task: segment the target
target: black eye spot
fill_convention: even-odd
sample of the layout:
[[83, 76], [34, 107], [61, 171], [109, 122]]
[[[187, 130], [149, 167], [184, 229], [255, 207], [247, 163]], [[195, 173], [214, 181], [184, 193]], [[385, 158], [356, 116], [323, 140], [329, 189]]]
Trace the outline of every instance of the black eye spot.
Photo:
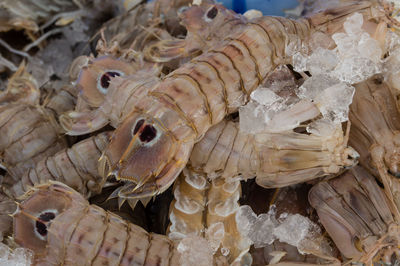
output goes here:
[[206, 16], [210, 19], [214, 19], [218, 13], [218, 10], [215, 6], [213, 7], [207, 12]]
[[149, 142], [153, 140], [156, 136], [157, 132], [156, 128], [150, 125], [146, 125], [141, 133], [139, 137], [142, 142]]
[[46, 225], [41, 222], [37, 221], [36, 222], [36, 229], [39, 234], [43, 236], [46, 236], [47, 234], [47, 229]]
[[47, 234], [47, 226], [42, 222], [47, 222], [55, 218], [55, 214], [51, 212], [44, 212], [46, 213], [42, 213], [38, 218], [40, 220], [36, 221], [36, 224], [35, 224], [37, 232], [42, 236], [46, 236]]
[[107, 89], [109, 87], [110, 83], [110, 81], [112, 77], [121, 76], [121, 74], [117, 72], [113, 71], [109, 71], [107, 72], [106, 72], [102, 75], [100, 80], [101, 84], [102, 87]]
[[133, 135], [135, 135], [143, 124], [144, 122], [144, 120], [142, 119], [137, 122], [133, 132]]

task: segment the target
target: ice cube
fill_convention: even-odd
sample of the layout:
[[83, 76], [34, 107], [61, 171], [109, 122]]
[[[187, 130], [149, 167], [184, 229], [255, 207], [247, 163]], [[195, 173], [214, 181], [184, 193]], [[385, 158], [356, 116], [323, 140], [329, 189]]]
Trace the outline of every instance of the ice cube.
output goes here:
[[213, 265], [213, 250], [208, 242], [205, 238], [197, 236], [191, 236], [181, 240], [177, 247], [178, 252], [181, 253], [180, 260], [182, 266], [190, 266], [194, 265], [199, 266], [206, 266]]
[[[256, 132], [261, 132], [265, 127], [265, 121], [264, 110], [262, 109], [262, 105], [259, 105], [257, 102], [251, 101], [249, 103], [244, 106], [239, 108], [239, 126], [241, 131], [244, 132], [251, 134], [258, 133]], [[266, 113], [268, 111], [266, 110], [265, 110]]]
[[349, 57], [353, 56], [358, 53], [357, 47], [358, 41], [358, 36], [348, 36], [347, 34], [343, 33], [336, 33], [332, 35], [332, 39], [335, 41], [337, 47], [337, 51], [341, 59], [342, 58]]
[[256, 221], [257, 220], [257, 216], [251, 208], [250, 206], [246, 205], [241, 205], [236, 213], [235, 218], [238, 230], [242, 236], [247, 237], [249, 234], [251, 230], [253, 225]]
[[323, 74], [328, 72], [334, 69], [338, 63], [338, 59], [335, 51], [330, 50], [321, 48], [317, 48], [311, 55], [308, 60], [307, 65], [307, 67], [313, 76], [319, 74]]
[[344, 28], [345, 32], [349, 35], [355, 35], [360, 34], [360, 32], [362, 31], [363, 19], [363, 15], [357, 12], [352, 15], [353, 16], [348, 17], [344, 23]]
[[341, 82], [330, 87], [326, 89], [315, 98], [315, 102], [317, 102], [319, 106], [320, 111], [325, 118], [335, 123], [339, 123], [344, 122], [348, 120], [349, 105], [351, 104], [355, 89], [353, 86]]
[[241, 235], [248, 238], [252, 242], [256, 248], [266, 246], [272, 243], [275, 239], [274, 235], [272, 234], [277, 224], [275, 217], [275, 211], [273, 207], [268, 213], [261, 214], [258, 216], [254, 213], [250, 206], [246, 205], [242, 205], [239, 209], [236, 214], [236, 219], [237, 227]]
[[292, 58], [292, 62], [294, 70], [298, 72], [302, 72], [307, 71], [307, 68], [308, 56], [305, 55], [299, 52], [295, 52]]
[[299, 214], [295, 214], [293, 215], [288, 215], [286, 219], [278, 226], [277, 226], [273, 232], [273, 234], [279, 241], [284, 242], [297, 247], [302, 240], [306, 238], [310, 231], [314, 226], [312, 221], [305, 217]]
[[358, 50], [360, 54], [361, 58], [362, 57], [368, 58], [374, 62], [379, 64], [381, 61], [382, 50], [378, 42], [369, 35], [369, 34], [365, 32], [361, 34], [361, 37], [358, 44]]
[[263, 213], [265, 214], [260, 214], [257, 218], [256, 222], [253, 224], [252, 229], [249, 234], [249, 238], [251, 239], [254, 244], [254, 247], [257, 248], [264, 247], [270, 244], [272, 244], [275, 239], [275, 235], [274, 237], [273, 232], [274, 231], [277, 224], [274, 213], [266, 213], [268, 214]]
[[8, 246], [3, 243], [0, 243], [0, 266], [8, 266], [12, 265], [15, 266], [28, 266], [32, 264], [33, 257], [33, 253], [31, 250], [23, 248], [16, 248], [15, 250], [11, 250]]
[[355, 56], [346, 58], [340, 62], [334, 71], [334, 75], [341, 80], [348, 83], [352, 84], [360, 82], [365, 80], [377, 73], [381, 72], [381, 66], [375, 63], [371, 60], [364, 57]]
[[250, 97], [252, 99], [260, 104], [264, 105], [268, 107], [269, 107], [278, 102], [282, 102], [283, 100], [283, 98], [282, 98], [277, 95], [271, 90], [267, 88], [259, 88], [257, 89], [251, 93]]
[[299, 97], [299, 98], [313, 100], [319, 95], [327, 88], [332, 86], [340, 82], [339, 80], [329, 75], [325, 74], [318, 74], [309, 78], [300, 86], [296, 92]]

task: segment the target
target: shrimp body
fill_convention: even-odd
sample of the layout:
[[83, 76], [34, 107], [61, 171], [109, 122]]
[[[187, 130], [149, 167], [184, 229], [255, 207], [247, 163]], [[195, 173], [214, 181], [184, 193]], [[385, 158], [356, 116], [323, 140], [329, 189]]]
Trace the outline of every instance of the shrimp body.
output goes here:
[[[131, 112], [118, 127], [101, 161], [106, 176], [113, 175], [118, 179], [126, 181], [125, 190], [121, 190], [119, 196], [124, 197], [148, 196], [163, 192], [174, 180], [185, 165], [194, 143], [201, 139], [211, 126], [216, 125], [228, 114], [235, 111], [247, 102], [249, 95], [277, 65], [290, 63], [291, 57], [289, 52], [290, 48], [306, 45], [312, 32], [326, 29], [326, 25], [330, 23], [336, 18], [340, 19], [356, 10], [371, 8], [372, 3], [361, 2], [336, 10], [326, 11], [324, 16], [296, 21], [277, 17], [260, 17], [237, 25], [237, 30], [200, 55], [163, 78], [156, 86], [147, 88], [147, 94], [138, 100], [136, 105], [130, 107]], [[134, 80], [127, 79], [113, 86], [129, 86]]]
[[391, 259], [389, 254], [398, 259], [399, 249], [398, 247], [399, 239], [398, 229], [399, 225], [393, 210], [393, 204], [378, 185], [373, 176], [368, 173], [364, 168], [357, 166], [339, 177], [328, 181], [320, 182], [311, 189], [309, 193], [309, 200], [311, 205], [316, 209], [321, 222], [339, 249], [347, 258], [351, 259], [355, 262], [361, 262], [367, 264], [371, 264], [383, 258], [384, 262], [389, 263]]
[[60, 131], [50, 113], [42, 108], [24, 104], [11, 103], [0, 107], [0, 156], [3, 164], [11, 176], [17, 178], [22, 175], [28, 169], [32, 167], [42, 159], [52, 154], [65, 147], [66, 143], [64, 139], [60, 136]]
[[77, 190], [87, 198], [92, 194], [96, 194], [100, 192], [104, 183], [101, 176], [99, 176], [97, 164], [103, 150], [108, 143], [111, 132], [105, 132], [86, 139], [74, 145], [70, 148], [66, 148], [60, 151], [55, 154], [42, 159], [36, 166], [28, 170], [22, 176], [17, 182], [10, 180], [11, 176], [6, 176], [4, 184], [8, 181], [11, 185], [3, 184], [4, 188], [11, 197], [16, 198], [20, 197], [33, 186], [51, 181], [57, 181], [62, 182]]
[[350, 143], [360, 154], [360, 163], [367, 169], [379, 177], [384, 186], [385, 192], [390, 201], [396, 205], [394, 211], [398, 219], [400, 219], [400, 183], [397, 178], [400, 172], [400, 115], [397, 109], [395, 99], [390, 88], [387, 83], [383, 81], [381, 76], [377, 75], [365, 81], [355, 85], [356, 89], [352, 104], [350, 108], [349, 118], [352, 124], [350, 135]]
[[189, 162], [192, 168], [201, 169], [209, 175], [220, 173], [225, 179], [236, 178], [252, 178], [256, 176], [256, 182], [260, 185], [267, 188], [282, 187], [307, 181], [320, 177], [339, 173], [344, 168], [357, 164], [358, 154], [353, 148], [349, 147], [344, 133], [340, 125], [334, 125], [321, 121], [314, 124], [316, 131], [308, 135], [291, 131], [276, 133], [262, 133], [254, 135], [239, 131], [238, 123], [230, 121], [223, 121], [209, 130], [201, 141], [195, 144]]
[[179, 265], [179, 253], [171, 240], [164, 236], [147, 232], [139, 226], [128, 223], [117, 215], [107, 212], [98, 206], [92, 205], [80, 194], [67, 186], [60, 183], [52, 183], [39, 186], [29, 192], [26, 200], [20, 204], [14, 216], [14, 239], [20, 245], [35, 251], [35, 265], [134, 265]]

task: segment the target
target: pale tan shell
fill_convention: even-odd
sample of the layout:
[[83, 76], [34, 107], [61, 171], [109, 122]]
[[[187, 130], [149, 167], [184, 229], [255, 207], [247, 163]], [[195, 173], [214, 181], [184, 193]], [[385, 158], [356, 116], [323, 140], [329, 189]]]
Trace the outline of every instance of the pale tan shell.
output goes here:
[[400, 183], [397, 177], [400, 173], [400, 114], [397, 109], [395, 99], [387, 83], [383, 81], [381, 76], [375, 76], [365, 81], [355, 85], [356, 90], [353, 98], [353, 102], [350, 107], [349, 118], [351, 122], [350, 138], [349, 143], [353, 147], [360, 153], [360, 163], [371, 172], [379, 176], [384, 186], [386, 195], [390, 200], [390, 204], [394, 204], [393, 208], [396, 220], [400, 221]]
[[200, 169], [208, 174], [219, 173], [226, 179], [236, 178], [243, 179], [257, 177], [256, 182], [263, 187], [281, 187], [306, 181], [328, 175], [339, 173], [344, 168], [357, 164], [358, 155], [352, 148], [347, 146], [345, 135], [340, 124], [333, 128], [328, 124], [320, 123], [320, 130], [326, 134], [311, 133], [307, 135], [290, 131], [275, 133], [248, 134], [239, 130], [239, 123], [230, 121], [223, 121], [209, 130], [201, 141], [195, 144], [189, 162], [192, 168]]
[[17, 182], [9, 176], [6, 176], [3, 187], [11, 197], [16, 198], [22, 195], [32, 187], [39, 184], [46, 183], [49, 181], [57, 181], [62, 182], [81, 193], [87, 198], [91, 195], [100, 193], [105, 182], [98, 173], [98, 161], [102, 152], [108, 143], [111, 132], [104, 132], [81, 141], [75, 144], [70, 148], [66, 148], [53, 155], [45, 157], [32, 168], [25, 172]]
[[42, 108], [24, 104], [11, 104], [0, 106], [0, 157], [9, 174], [17, 180], [28, 169], [33, 167], [42, 159], [53, 154], [66, 146], [65, 138], [60, 135], [60, 131], [51, 113]]
[[[28, 192], [27, 199], [19, 205], [19, 209], [14, 215], [14, 237], [16, 242], [22, 246], [33, 250], [35, 254], [35, 265], [105, 265], [178, 265], [179, 255], [173, 242], [164, 236], [147, 232], [138, 226], [126, 222], [117, 215], [107, 212], [99, 207], [88, 203], [79, 193], [60, 183], [53, 183], [39, 186], [34, 190]], [[56, 217], [45, 224], [37, 217], [46, 213], [52, 212]], [[36, 229], [38, 223], [43, 224], [47, 230], [44, 236], [40, 235]]]
[[[392, 247], [398, 250], [392, 254], [398, 253], [399, 236], [398, 232], [399, 228], [399, 222], [393, 212], [390, 201], [386, 196], [384, 192], [378, 185], [373, 176], [360, 166], [357, 166], [352, 169], [341, 176], [332, 180], [319, 183], [312, 188], [309, 194], [309, 200], [312, 206], [316, 209], [321, 222], [339, 249], [346, 257], [351, 259], [356, 262], [370, 263], [375, 262], [379, 259], [379, 253], [383, 251], [382, 248]], [[385, 261], [387, 264], [391, 261]]]

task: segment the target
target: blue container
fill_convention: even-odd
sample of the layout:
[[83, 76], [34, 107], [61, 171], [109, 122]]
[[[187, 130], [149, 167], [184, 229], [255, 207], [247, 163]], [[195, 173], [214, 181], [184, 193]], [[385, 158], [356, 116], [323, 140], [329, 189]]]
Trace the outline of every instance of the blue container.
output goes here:
[[288, 9], [292, 9], [299, 5], [299, 2], [296, 0], [222, 0], [222, 3], [228, 8], [233, 10], [238, 13], [243, 13], [250, 9], [256, 9], [261, 11], [265, 15], [284, 16], [284, 10]]

